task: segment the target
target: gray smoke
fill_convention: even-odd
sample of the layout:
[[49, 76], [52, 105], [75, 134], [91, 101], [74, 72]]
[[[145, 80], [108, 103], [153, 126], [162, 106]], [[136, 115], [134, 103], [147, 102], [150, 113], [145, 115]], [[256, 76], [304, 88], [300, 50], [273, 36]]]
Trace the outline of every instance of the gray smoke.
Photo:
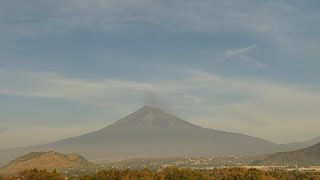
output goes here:
[[147, 92], [146, 94], [145, 92], [145, 99], [144, 104], [145, 106], [149, 106], [163, 109], [166, 109], [167, 106], [165, 104], [161, 99], [160, 96], [155, 94], [156, 93], [151, 92]]
[[171, 103], [166, 103], [171, 101], [164, 98], [164, 97], [153, 92], [147, 92], [143, 95], [145, 95], [144, 102], [144, 106], [149, 106], [157, 108], [159, 108], [168, 112], [175, 114], [177, 114], [169, 104], [173, 104]]

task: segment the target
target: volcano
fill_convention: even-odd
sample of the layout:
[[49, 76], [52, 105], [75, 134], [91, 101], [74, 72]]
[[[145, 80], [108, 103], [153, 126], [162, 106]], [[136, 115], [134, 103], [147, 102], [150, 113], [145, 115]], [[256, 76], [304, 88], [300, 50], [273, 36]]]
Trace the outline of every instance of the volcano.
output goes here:
[[103, 158], [117, 158], [138, 157], [161, 156], [194, 156], [217, 155], [226, 155], [245, 154], [264, 153], [273, 152], [277, 150], [277, 145], [271, 142], [261, 139], [240, 134], [226, 132], [205, 128], [192, 124], [177, 117], [159, 108], [149, 106], [145, 106], [129, 115], [100, 130], [76, 137], [62, 140], [39, 147], [42, 150], [55, 150], [61, 152], [77, 152], [90, 159]]
[[183, 120], [159, 108], [150, 106], [144, 106], [144, 107], [104, 128], [93, 132], [76, 137], [66, 139], [44, 145], [31, 147], [15, 150], [11, 150], [6, 153], [0, 153], [6, 157], [10, 157], [10, 153], [13, 157], [33, 151], [56, 151], [64, 153], [76, 152], [83, 155], [90, 160], [99, 159], [122, 159], [136, 157], [158, 157], [189, 156], [247, 155], [271, 153], [280, 151], [284, 147], [266, 140], [237, 133], [226, 132], [213, 129], [205, 128], [198, 126]]

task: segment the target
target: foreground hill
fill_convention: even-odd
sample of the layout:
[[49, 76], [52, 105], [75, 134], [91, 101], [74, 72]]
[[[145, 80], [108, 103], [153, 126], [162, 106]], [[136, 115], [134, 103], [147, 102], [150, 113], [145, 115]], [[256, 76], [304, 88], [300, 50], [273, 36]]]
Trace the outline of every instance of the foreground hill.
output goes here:
[[287, 166], [285, 165], [293, 166], [298, 165], [299, 167], [316, 166], [320, 166], [320, 143], [317, 144], [310, 147], [295, 151], [287, 152], [281, 152], [273, 154], [269, 156], [265, 159], [257, 163], [257, 165], [268, 165]]
[[1, 174], [13, 174], [17, 173], [26, 169], [31, 169], [35, 168], [40, 169], [54, 170], [54, 169], [58, 170], [62, 170], [72, 168], [72, 169], [87, 168], [92, 168], [96, 166], [85, 159], [85, 158], [79, 155], [74, 153], [65, 155], [66, 154], [62, 154], [55, 152], [51, 151], [49, 152], [32, 152], [25, 155], [19, 157], [12, 161], [7, 165], [1, 168], [0, 171]]
[[76, 152], [84, 155], [91, 160], [96, 159], [124, 159], [136, 157], [173, 157], [182, 156], [235, 155], [244, 155], [263, 154], [277, 152], [287, 150], [285, 145], [280, 145], [258, 138], [237, 133], [228, 132], [205, 128], [192, 124], [160, 109], [155, 107], [145, 106], [133, 113], [100, 130], [76, 137], [62, 140], [52, 143], [44, 145], [17, 149], [6, 151], [7, 150], [0, 151], [0, 160], [8, 160], [8, 158], [13, 158], [25, 153], [35, 151], [50, 151], [52, 150], [65, 153]]

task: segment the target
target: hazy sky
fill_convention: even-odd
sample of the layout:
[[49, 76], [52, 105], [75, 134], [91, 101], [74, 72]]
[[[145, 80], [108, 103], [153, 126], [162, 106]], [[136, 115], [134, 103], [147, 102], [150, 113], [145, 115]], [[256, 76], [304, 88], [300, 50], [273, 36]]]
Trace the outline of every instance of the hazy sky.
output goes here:
[[4, 148], [45, 143], [102, 128], [141, 107], [147, 96], [154, 96], [171, 111], [186, 120], [199, 125], [216, 129], [242, 133], [267, 139], [279, 143], [306, 140], [320, 135], [320, 0], [219, 0], [99, 0], [2, 0], [0, 4], [0, 148]]

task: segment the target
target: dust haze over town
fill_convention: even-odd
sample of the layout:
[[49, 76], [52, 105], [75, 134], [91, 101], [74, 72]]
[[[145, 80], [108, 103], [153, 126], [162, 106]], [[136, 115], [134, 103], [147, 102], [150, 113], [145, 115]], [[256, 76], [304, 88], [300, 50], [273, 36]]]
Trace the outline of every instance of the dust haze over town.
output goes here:
[[[32, 168], [71, 172], [65, 178], [112, 169], [147, 169], [157, 170], [175, 166], [182, 168], [207, 169], [226, 167], [255, 168], [268, 172], [276, 167], [285, 171], [287, 178], [291, 177], [290, 170], [299, 168], [302, 172], [320, 170], [320, 70], [320, 3], [315, 0], [306, 1], [290, 0], [279, 1], [229, 0], [224, 1], [190, 0], [157, 1], [78, 0], [63, 1], [34, 0], [26, 1], [13, 0], [0, 2], [0, 178], [17, 178], [20, 171]], [[157, 177], [166, 177], [160, 173]]]

